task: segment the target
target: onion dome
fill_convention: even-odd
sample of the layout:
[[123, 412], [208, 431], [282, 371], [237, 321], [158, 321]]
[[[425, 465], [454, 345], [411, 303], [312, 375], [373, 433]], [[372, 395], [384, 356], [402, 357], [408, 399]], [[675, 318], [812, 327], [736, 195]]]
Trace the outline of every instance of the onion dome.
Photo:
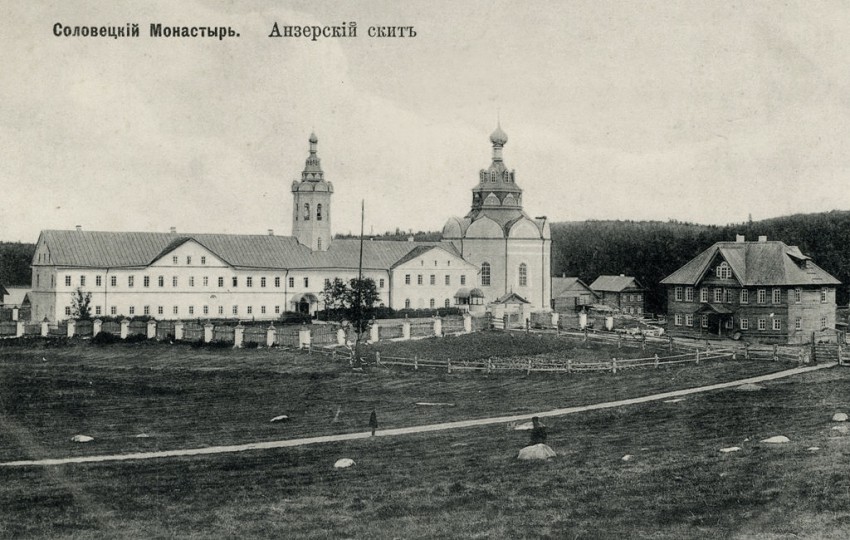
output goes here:
[[309, 141], [309, 142], [314, 144], [318, 142], [317, 136], [316, 136], [314, 132], [310, 134]]
[[503, 146], [508, 142], [508, 137], [506, 133], [501, 129], [500, 125], [497, 125], [497, 128], [492, 132], [490, 136], [490, 140], [493, 145]]

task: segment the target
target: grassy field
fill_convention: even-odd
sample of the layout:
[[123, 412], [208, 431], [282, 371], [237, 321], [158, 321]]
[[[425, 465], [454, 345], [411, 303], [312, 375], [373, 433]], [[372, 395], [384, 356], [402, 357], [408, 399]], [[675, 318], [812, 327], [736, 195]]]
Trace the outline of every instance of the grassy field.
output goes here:
[[[248, 536], [393, 538], [446, 537], [729, 537], [739, 535], [845, 537], [850, 524], [847, 439], [829, 428], [832, 412], [848, 409], [850, 373], [835, 369], [775, 382], [758, 392], [725, 391], [690, 397], [678, 403], [656, 403], [550, 419], [550, 444], [560, 455], [549, 463], [520, 463], [513, 458], [528, 434], [499, 426], [259, 452], [139, 462], [0, 470], [0, 536]], [[586, 404], [735, 379], [789, 367], [782, 364], [747, 362], [712, 363], [678, 368], [583, 375], [448, 373], [377, 370], [357, 374], [323, 357], [273, 350], [208, 350], [158, 345], [93, 347], [83, 344], [62, 348], [0, 349], [0, 461], [203, 446], [365, 430], [371, 408], [376, 406], [382, 428], [397, 427]], [[772, 449], [753, 441], [776, 434], [788, 435], [793, 443]], [[333, 470], [334, 460], [351, 456], [358, 464], [349, 470]], [[93, 443], [73, 444], [69, 438], [80, 433], [96, 437]], [[449, 402], [453, 407], [417, 407], [416, 401]], [[292, 416], [290, 423], [269, 423], [278, 413]], [[742, 446], [739, 453], [719, 454], [719, 447]]]

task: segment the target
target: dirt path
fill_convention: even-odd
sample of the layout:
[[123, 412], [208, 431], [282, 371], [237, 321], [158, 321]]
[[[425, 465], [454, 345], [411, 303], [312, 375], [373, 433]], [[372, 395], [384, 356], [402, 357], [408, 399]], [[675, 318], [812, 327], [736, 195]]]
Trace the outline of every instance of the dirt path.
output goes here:
[[[494, 417], [390, 429], [378, 431], [376, 436], [385, 437], [507, 423], [528, 420], [531, 416], [552, 417], [663, 400], [738, 386], [749, 383], [760, 383], [836, 366], [835, 362], [815, 366], [795, 368], [774, 373], [739, 380], [621, 400], [519, 415]], [[353, 433], [232, 445], [177, 450], [134, 453], [17, 461], [0, 463], [4, 467], [41, 466], [117, 461], [141, 460], [226, 453], [272, 449], [370, 438], [371, 432]]]

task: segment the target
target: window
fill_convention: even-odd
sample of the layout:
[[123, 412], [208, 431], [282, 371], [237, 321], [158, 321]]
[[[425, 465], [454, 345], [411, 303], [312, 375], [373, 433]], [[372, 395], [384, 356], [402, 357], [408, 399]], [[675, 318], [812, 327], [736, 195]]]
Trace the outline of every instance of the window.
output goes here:
[[189, 286], [194, 288], [195, 280], [194, 276], [190, 276], [192, 277], [189, 277]]
[[802, 289], [798, 287], [799, 288], [795, 288], [794, 293], [794, 302], [797, 303], [801, 303], [802, 297]]
[[405, 299], [404, 305], [405, 307], [405, 309], [410, 309], [411, 303], [410, 299]]
[[134, 285], [134, 276], [128, 276], [128, 287], [133, 287]]
[[303, 280], [304, 288], [308, 288], [309, 286], [309, 279], [308, 277], [304, 277]]
[[129, 306], [129, 315], [133, 315], [135, 314], [135, 310], [134, 306]]
[[202, 283], [204, 287], [207, 287], [209, 284], [209, 280], [208, 276], [204, 276], [202, 279]]
[[828, 291], [826, 288], [822, 288], [820, 292], [820, 302], [822, 303], [826, 303], [827, 301], [827, 295]]
[[192, 257], [190, 255], [186, 257], [186, 263], [187, 265], [191, 265], [192, 261]]
[[223, 315], [224, 313], [224, 307], [222, 306], [218, 306], [218, 313], [219, 315]]
[[445, 285], [451, 285], [451, 279], [449, 274], [446, 274], [445, 277]]
[[238, 278], [237, 276], [233, 276], [232, 279], [232, 287], [234, 287], [234, 288], [238, 286]]
[[70, 316], [71, 314], [71, 310], [70, 306], [66, 306], [65, 309], [65, 314], [66, 316]]
[[740, 303], [743, 304], [748, 304], [749, 300], [749, 291], [746, 289], [742, 289], [740, 292]]
[[430, 285], [435, 285], [436, 283], [436, 276], [435, 274], [431, 274], [430, 277]]
[[423, 283], [423, 276], [422, 274], [418, 274], [417, 277], [417, 283], [418, 285], [422, 285]]
[[444, 307], [448, 308], [449, 306], [450, 308], [450, 299], [446, 298], [444, 301]]
[[434, 309], [436, 304], [435, 303], [435, 299], [431, 298], [429, 303], [430, 309]]
[[723, 289], [721, 288], [715, 288], [713, 291], [713, 299], [715, 303], [721, 303], [723, 300]]
[[406, 285], [410, 285], [411, 283], [411, 276], [410, 274], [406, 274], [405, 277], [405, 283]]
[[675, 301], [679, 301], [679, 302], [683, 300], [683, 287], [681, 286], [676, 286], [675, 289]]
[[71, 286], [71, 281], [72, 279], [70, 275], [66, 275], [65, 278], [65, 285], [67, 286]]
[[279, 314], [280, 312], [280, 307], [281, 306], [277, 305], [275, 307], [275, 314]]
[[731, 278], [731, 269], [728, 264], [725, 260], [724, 262], [717, 266], [716, 271], [716, 277], [723, 279]]
[[687, 287], [685, 290], [685, 301], [690, 302], [694, 301], [694, 291], [693, 287]]
[[172, 279], [172, 287], [177, 287], [178, 285], [178, 278], [177, 276], [173, 276]]
[[158, 276], [158, 286], [160, 287], [164, 287], [164, 276]]
[[823, 316], [820, 320], [821, 327], [822, 329], [826, 329], [827, 327], [827, 317]]
[[202, 265], [206, 265], [206, 258], [205, 256], [201, 256], [201, 263]]
[[635, 298], [637, 302], [642, 302], [642, 294], [639, 294], [635, 295]]
[[642, 314], [642, 307], [639, 306], [635, 308], [637, 314], [640, 315]]
[[707, 328], [708, 326], [708, 316], [706, 315], [702, 315], [701, 318], [701, 327], [703, 328]]
[[232, 306], [232, 313], [233, 315], [237, 315], [238, 313], [238, 307], [239, 306], [236, 305]]
[[686, 315], [685, 316], [685, 326], [692, 327], [693, 325], [693, 315], [688, 314]]
[[466, 283], [466, 275], [461, 275], [460, 278], [460, 283], [461, 285], [465, 285]]
[[150, 315], [150, 307], [148, 306], [144, 306], [143, 309], [143, 314], [146, 315]]
[[781, 289], [775, 287], [772, 291], [772, 300], [773, 304], [777, 304], [781, 303]]
[[519, 265], [518, 275], [519, 279], [519, 286], [523, 287], [527, 286], [528, 281], [527, 276], [527, 266], [524, 262]]
[[172, 311], [174, 315], [178, 315], [179, 311], [179, 310], [178, 306], [174, 305]]
[[682, 324], [682, 315], [680, 314], [675, 314], [674, 319], [674, 324], [677, 326], [681, 326]]
[[749, 320], [746, 318], [741, 318], [739, 322], [740, 329], [743, 330], [748, 330], [749, 328]]
[[190, 315], [194, 315], [194, 306], [189, 306], [188, 309], [188, 314]]
[[709, 292], [707, 288], [701, 288], [700, 291], [700, 302], [707, 303], [709, 298]]
[[274, 278], [274, 286], [278, 288], [280, 287], [280, 281], [281, 281], [279, 276], [278, 276]]
[[330, 280], [329, 278], [325, 278], [324, 281], [324, 288], [326, 289], [330, 287]]
[[485, 262], [481, 264], [481, 286], [490, 286], [491, 282], [491, 268], [489, 263]]
[[110, 281], [110, 285], [114, 287], [117, 286], [117, 276], [111, 276]]
[[102, 277], [99, 275], [98, 274], [95, 278], [95, 286], [99, 287], [102, 286]]
[[263, 288], [265, 288], [267, 283], [266, 282], [266, 277], [261, 277], [260, 283], [260, 287]]
[[147, 287], [146, 288], [150, 286], [150, 276], [144, 276], [143, 279], [143, 287]]
[[795, 320], [795, 330], [802, 330], [802, 319], [799, 317], [798, 316]]
[[163, 315], [164, 314], [164, 310], [163, 306], [158, 306], [157, 310], [157, 314], [159, 315]]
[[305, 203], [303, 206], [304, 211], [303, 216], [303, 220], [306, 220], [305, 221], [310, 219], [310, 207], [309, 203]]
[[205, 305], [202, 307], [202, 311], [204, 315], [208, 315], [209, 313], [209, 306]]
[[266, 306], [261, 306], [261, 314], [266, 314]]
[[496, 175], [495, 171], [490, 171], [490, 180], [491, 182], [495, 182], [496, 180]]
[[758, 289], [757, 292], [757, 302], [758, 304], [762, 304], [766, 303], [766, 290], [764, 289]]
[[95, 315], [100, 316], [102, 313], [101, 306], [97, 305], [99, 306], [95, 306]]
[[731, 303], [732, 301], [732, 293], [730, 289], [724, 289], [724, 303]]
[[322, 204], [317, 204], [316, 209], [316, 220], [321, 222], [322, 218]]
[[384, 278], [380, 278], [379, 281], [379, 288], [384, 288], [385, 286], [385, 280]]
[[247, 306], [247, 314], [250, 315], [252, 314], [252, 306]]
[[288, 287], [290, 288], [294, 288], [295, 284], [295, 278], [293, 277], [289, 277], [288, 280]]
[[253, 278], [252, 276], [248, 276], [246, 279], [246, 287], [252, 287], [253, 283]]
[[117, 313], [117, 307], [115, 306], [111, 306], [110, 309], [110, 314], [112, 315], [116, 315]]
[[176, 265], [177, 263], [178, 265], [178, 256], [173, 256], [172, 259], [172, 263]]
[[86, 278], [86, 276], [82, 275], [80, 277], [80, 285], [81, 287], [85, 286]]
[[758, 330], [762, 331], [766, 329], [766, 320], [762, 318], [761, 318], [759, 319], [758, 320]]
[[772, 324], [773, 330], [777, 331], [781, 330], [781, 319], [777, 318], [774, 318]]

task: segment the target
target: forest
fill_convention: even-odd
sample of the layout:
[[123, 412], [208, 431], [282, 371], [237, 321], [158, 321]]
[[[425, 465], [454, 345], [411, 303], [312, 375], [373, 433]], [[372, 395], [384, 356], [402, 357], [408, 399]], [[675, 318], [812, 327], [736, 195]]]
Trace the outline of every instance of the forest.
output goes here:
[[[833, 211], [824, 213], [798, 214], [764, 220], [718, 226], [672, 221], [602, 221], [558, 222], [552, 223], [552, 275], [576, 276], [589, 284], [597, 277], [604, 274], [623, 274], [635, 276], [647, 289], [647, 312], [664, 313], [667, 295], [659, 281], [717, 241], [733, 241], [737, 234], [745, 235], [748, 240], [755, 240], [763, 234], [770, 240], [780, 240], [789, 245], [796, 245], [817, 264], [842, 282], [837, 295], [838, 305], [847, 305], [850, 280], [850, 211]], [[28, 286], [30, 282], [30, 264], [35, 244], [0, 242], [0, 284], [8, 286]], [[398, 230], [369, 237], [378, 240], [405, 240], [412, 235], [416, 241], [438, 241], [441, 233], [425, 231], [410, 232]]]

